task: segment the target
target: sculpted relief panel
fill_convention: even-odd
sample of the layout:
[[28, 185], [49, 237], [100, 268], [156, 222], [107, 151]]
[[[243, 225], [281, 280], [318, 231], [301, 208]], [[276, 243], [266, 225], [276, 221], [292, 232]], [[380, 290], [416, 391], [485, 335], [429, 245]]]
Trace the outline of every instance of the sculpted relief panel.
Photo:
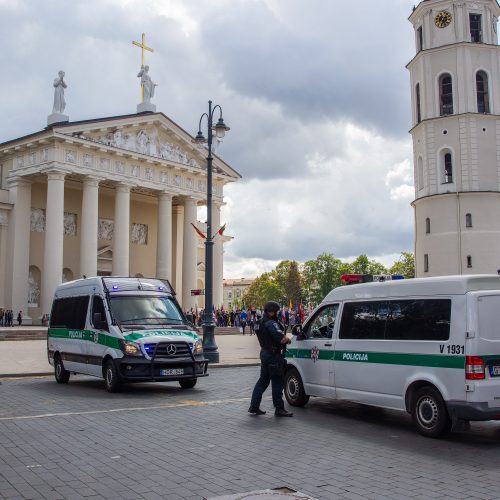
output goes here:
[[76, 236], [77, 230], [77, 223], [76, 221], [77, 215], [73, 213], [64, 212], [64, 235], [67, 236]]
[[30, 217], [30, 228], [31, 232], [45, 232], [45, 225], [46, 217], [44, 209], [36, 208], [32, 207]]
[[148, 231], [148, 225], [144, 224], [137, 223], [133, 223], [132, 226], [131, 238], [131, 242], [134, 244], [147, 245]]
[[98, 223], [98, 240], [105, 240], [112, 241], [113, 237], [114, 227], [114, 220], [99, 218]]

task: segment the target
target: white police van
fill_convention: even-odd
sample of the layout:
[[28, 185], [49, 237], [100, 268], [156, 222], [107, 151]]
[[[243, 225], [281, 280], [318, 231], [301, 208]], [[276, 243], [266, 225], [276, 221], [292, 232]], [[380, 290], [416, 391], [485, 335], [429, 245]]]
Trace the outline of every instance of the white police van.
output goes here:
[[72, 372], [105, 378], [106, 389], [111, 392], [117, 392], [123, 382], [146, 381], [178, 381], [182, 388], [193, 388], [199, 377], [207, 376], [208, 361], [204, 358], [202, 343], [193, 325], [187, 322], [175, 298], [175, 294], [169, 283], [157, 279], [104, 277], [95, 277], [76, 280], [62, 284], [56, 290], [50, 317], [47, 345], [49, 363], [53, 365], [57, 383], [67, 383]]
[[327, 397], [410, 412], [418, 432], [431, 437], [443, 436], [455, 424], [473, 420], [500, 420], [500, 275], [472, 275], [390, 281], [344, 286], [334, 289], [315, 310], [301, 328], [296, 328], [287, 354], [288, 366], [285, 378], [285, 396], [291, 405], [304, 406], [311, 396]]

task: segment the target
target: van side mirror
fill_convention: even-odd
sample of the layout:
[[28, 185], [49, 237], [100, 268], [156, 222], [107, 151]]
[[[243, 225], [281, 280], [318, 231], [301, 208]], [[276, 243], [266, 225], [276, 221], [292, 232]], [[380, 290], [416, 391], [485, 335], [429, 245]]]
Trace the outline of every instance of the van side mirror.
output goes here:
[[293, 326], [292, 331], [292, 335], [297, 336], [297, 340], [303, 340], [305, 337], [303, 332], [302, 325], [298, 324], [298, 325]]

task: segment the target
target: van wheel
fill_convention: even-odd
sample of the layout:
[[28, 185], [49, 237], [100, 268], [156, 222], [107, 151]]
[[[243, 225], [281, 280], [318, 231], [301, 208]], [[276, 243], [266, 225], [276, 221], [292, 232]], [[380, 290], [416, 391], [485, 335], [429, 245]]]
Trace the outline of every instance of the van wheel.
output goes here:
[[293, 406], [297, 406], [301, 407], [307, 404], [309, 400], [309, 396], [305, 392], [301, 377], [299, 373], [295, 368], [292, 368], [286, 372], [285, 377], [284, 385], [285, 391], [285, 396], [289, 404]]
[[187, 379], [179, 380], [179, 385], [180, 383], [181, 388], [185, 389], [189, 389], [193, 388], [196, 384], [197, 383], [197, 379], [196, 378], [194, 379]]
[[106, 363], [104, 369], [104, 374], [103, 372], [104, 377], [106, 390], [111, 393], [117, 392], [120, 390], [122, 383], [119, 374], [113, 361], [109, 359]]
[[70, 372], [65, 369], [60, 355], [57, 355], [54, 360], [54, 373], [57, 383], [62, 384], [67, 384], [70, 378]]
[[412, 415], [413, 421], [418, 431], [424, 436], [436, 438], [443, 436], [451, 430], [452, 422], [448, 414], [447, 408], [439, 391], [432, 387], [426, 386], [417, 390], [413, 398], [414, 403], [412, 409]]

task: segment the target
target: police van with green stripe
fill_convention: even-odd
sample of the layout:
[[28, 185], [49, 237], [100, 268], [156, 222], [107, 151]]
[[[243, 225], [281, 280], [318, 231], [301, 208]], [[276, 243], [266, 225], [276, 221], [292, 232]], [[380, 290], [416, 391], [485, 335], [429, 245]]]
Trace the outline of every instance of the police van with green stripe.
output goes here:
[[156, 279], [105, 277], [95, 277], [76, 280], [62, 284], [56, 290], [50, 317], [47, 346], [49, 363], [53, 365], [57, 383], [67, 383], [72, 372], [104, 378], [106, 389], [111, 392], [118, 392], [123, 382], [158, 381], [178, 381], [182, 388], [193, 388], [199, 377], [207, 376], [208, 361], [204, 358], [202, 343], [194, 327], [185, 318], [175, 298], [175, 294], [169, 283]]
[[472, 420], [500, 420], [500, 275], [471, 275], [364, 283], [333, 289], [302, 326], [294, 329], [294, 336], [287, 354], [288, 366], [285, 378], [285, 395], [291, 405], [304, 406], [311, 396], [328, 397], [391, 409], [404, 410], [411, 414], [417, 430], [428, 437], [440, 437], [450, 430], [453, 424], [462, 429], [464, 423]]

